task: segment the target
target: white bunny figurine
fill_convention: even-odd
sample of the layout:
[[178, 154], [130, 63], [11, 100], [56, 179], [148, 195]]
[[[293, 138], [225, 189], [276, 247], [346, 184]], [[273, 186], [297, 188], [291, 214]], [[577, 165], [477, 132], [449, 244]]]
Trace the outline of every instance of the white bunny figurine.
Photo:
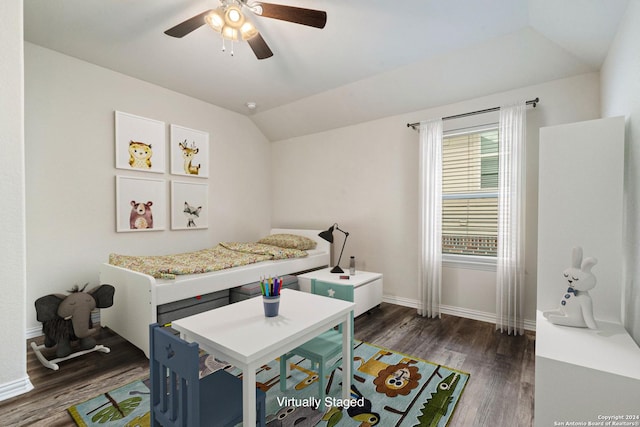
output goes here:
[[581, 247], [574, 247], [572, 251], [572, 266], [564, 270], [563, 274], [568, 283], [568, 288], [561, 301], [561, 306], [556, 310], [552, 310], [543, 312], [544, 317], [554, 324], [577, 327], [587, 327], [591, 329], [597, 329], [597, 325], [593, 315], [592, 300], [588, 291], [594, 288], [596, 284], [596, 278], [590, 270], [597, 262], [596, 258], [590, 257], [582, 260], [583, 255], [583, 251]]

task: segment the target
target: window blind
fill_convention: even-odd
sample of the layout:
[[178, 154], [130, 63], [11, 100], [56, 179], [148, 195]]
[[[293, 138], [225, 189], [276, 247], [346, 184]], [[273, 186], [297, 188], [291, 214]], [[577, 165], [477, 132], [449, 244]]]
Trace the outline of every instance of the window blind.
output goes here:
[[443, 137], [443, 169], [442, 173], [443, 189], [442, 247], [444, 253], [470, 255], [496, 256], [497, 250], [498, 174], [498, 129], [491, 129], [480, 131]]

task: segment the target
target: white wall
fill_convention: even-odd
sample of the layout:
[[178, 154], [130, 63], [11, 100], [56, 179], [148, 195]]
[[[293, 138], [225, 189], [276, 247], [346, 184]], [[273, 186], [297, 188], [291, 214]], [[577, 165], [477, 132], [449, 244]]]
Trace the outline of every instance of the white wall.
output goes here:
[[538, 310], [557, 310], [568, 285], [561, 273], [571, 266], [573, 246], [582, 247], [584, 258], [595, 257], [598, 261], [591, 271], [597, 279], [596, 287], [589, 292], [593, 300], [593, 310], [595, 319], [611, 322], [621, 323], [622, 255], [623, 164], [624, 120], [620, 117], [610, 118], [546, 127], [540, 129], [538, 240]]
[[625, 238], [624, 247], [624, 307], [623, 320], [628, 331], [640, 346], [640, 171], [640, 57], [637, 52], [640, 41], [640, 2], [631, 1], [601, 71], [602, 109], [603, 117], [622, 115], [626, 117], [625, 165], [624, 186], [625, 203], [624, 234]]
[[24, 135], [23, 82], [23, 48], [22, 33], [23, 13], [22, 0], [0, 1], [0, 145], [2, 152], [0, 159], [0, 195], [3, 207], [0, 211], [0, 259], [2, 259], [3, 280], [0, 284], [2, 295], [0, 299], [0, 322], [3, 326], [0, 350], [0, 401], [27, 391], [32, 388], [26, 373], [26, 348], [24, 344], [25, 314], [25, 286], [26, 282], [25, 261], [25, 230]]
[[[270, 146], [266, 139], [246, 117], [180, 94], [61, 54], [26, 42], [25, 47], [25, 86], [27, 269], [27, 328], [40, 328], [35, 316], [34, 302], [38, 297], [54, 292], [63, 293], [75, 284], [97, 284], [99, 264], [107, 261], [110, 252], [129, 254], [161, 254], [198, 249], [226, 240], [249, 240], [261, 237], [270, 227], [271, 193], [268, 173], [257, 176], [256, 171], [265, 170], [270, 154]], [[171, 231], [168, 223], [167, 230], [139, 233], [115, 233], [115, 175], [122, 174], [165, 179], [168, 183], [172, 179], [185, 180], [189, 177], [138, 172], [115, 169], [114, 138], [114, 109], [166, 122], [167, 129], [171, 123], [210, 132], [210, 174], [208, 179], [191, 178], [192, 182], [209, 183], [209, 228], [205, 230], [187, 230]]]
[[[326, 227], [335, 222], [351, 233], [343, 257], [343, 266], [351, 255], [355, 255], [358, 269], [382, 272], [384, 276], [384, 293], [387, 300], [415, 307], [418, 299], [417, 283], [418, 279], [418, 184], [418, 133], [406, 127], [406, 123], [482, 109], [521, 99], [526, 100], [540, 96], [540, 104], [527, 112], [527, 237], [526, 319], [535, 321], [536, 297], [537, 183], [538, 129], [543, 126], [599, 118], [599, 74], [586, 74], [571, 78], [559, 80], [453, 104], [310, 135], [274, 142], [272, 152], [273, 226]], [[495, 273], [460, 269], [443, 269], [443, 304], [458, 314], [490, 320], [495, 314]], [[445, 122], [447, 129], [497, 121], [497, 115], [479, 115], [468, 119]], [[338, 249], [342, 241], [338, 238]]]

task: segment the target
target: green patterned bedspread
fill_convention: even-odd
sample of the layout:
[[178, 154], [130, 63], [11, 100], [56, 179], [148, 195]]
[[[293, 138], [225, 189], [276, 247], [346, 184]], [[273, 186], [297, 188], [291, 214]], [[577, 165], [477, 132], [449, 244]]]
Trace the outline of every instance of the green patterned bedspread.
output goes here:
[[305, 257], [309, 254], [305, 251], [294, 249], [289, 249], [257, 243], [223, 242], [214, 247], [192, 252], [168, 255], [150, 256], [138, 256], [122, 255], [113, 253], [109, 255], [109, 263], [113, 265], [144, 273], [160, 279], [174, 279], [176, 275], [195, 274], [221, 270], [250, 264], [268, 260], [274, 260]]

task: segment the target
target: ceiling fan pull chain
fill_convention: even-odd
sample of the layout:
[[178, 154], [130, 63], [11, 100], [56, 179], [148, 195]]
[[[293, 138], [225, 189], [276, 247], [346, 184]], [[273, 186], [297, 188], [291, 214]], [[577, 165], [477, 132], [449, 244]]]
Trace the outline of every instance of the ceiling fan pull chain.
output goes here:
[[226, 50], [225, 44], [225, 40], [223, 36], [222, 41], [222, 52], [225, 52]]
[[231, 49], [230, 54], [233, 58], [234, 54], [233, 45], [234, 45], [233, 40], [232, 38], [231, 43]]

